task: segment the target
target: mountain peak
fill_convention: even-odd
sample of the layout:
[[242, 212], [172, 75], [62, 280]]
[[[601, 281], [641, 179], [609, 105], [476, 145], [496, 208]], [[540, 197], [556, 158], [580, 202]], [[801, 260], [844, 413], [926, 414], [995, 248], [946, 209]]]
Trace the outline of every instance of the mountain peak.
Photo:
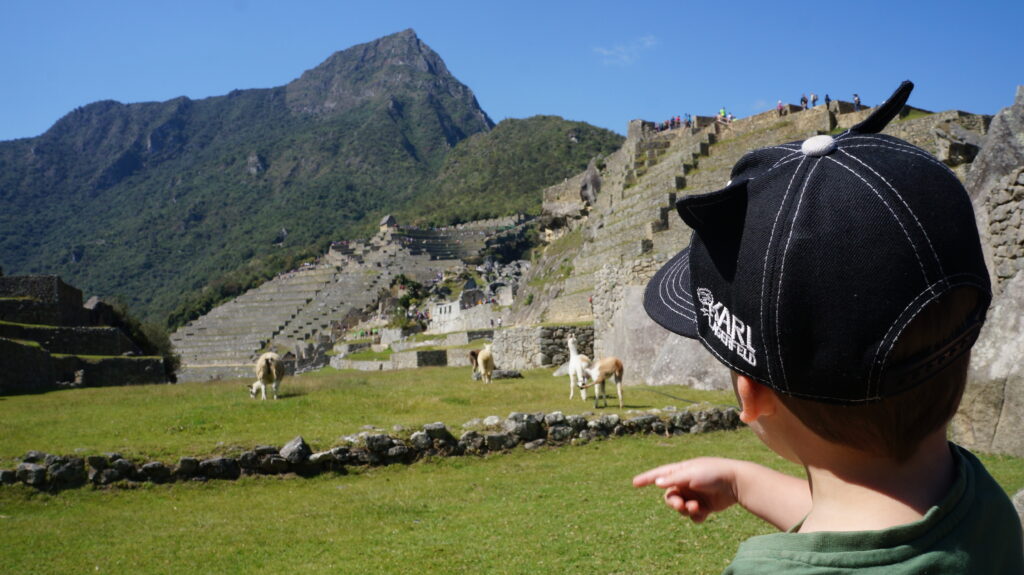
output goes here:
[[316, 115], [331, 114], [350, 109], [372, 99], [391, 96], [409, 89], [439, 89], [459, 98], [473, 98], [470, 90], [455, 79], [449, 72], [442, 59], [409, 28], [393, 34], [337, 52], [318, 66], [303, 73], [301, 77], [287, 85], [287, 101], [289, 108], [296, 112]]

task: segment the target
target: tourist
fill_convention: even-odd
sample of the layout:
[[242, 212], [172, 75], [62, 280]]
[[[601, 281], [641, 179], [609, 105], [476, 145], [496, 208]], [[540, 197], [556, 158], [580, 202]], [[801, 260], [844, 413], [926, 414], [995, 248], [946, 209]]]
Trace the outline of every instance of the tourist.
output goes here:
[[808, 100], [806, 95], [802, 93], [800, 100], [801, 110], [806, 110], [807, 108]]
[[811, 108], [816, 107], [817, 102], [818, 98], [816, 94], [813, 92], [811, 92], [810, 96]]
[[777, 116], [780, 117], [783, 115], [783, 104], [781, 99], [780, 98], [777, 102], [776, 108], [777, 112]]
[[854, 111], [860, 111], [861, 107], [861, 101], [859, 96], [856, 92], [853, 95]]

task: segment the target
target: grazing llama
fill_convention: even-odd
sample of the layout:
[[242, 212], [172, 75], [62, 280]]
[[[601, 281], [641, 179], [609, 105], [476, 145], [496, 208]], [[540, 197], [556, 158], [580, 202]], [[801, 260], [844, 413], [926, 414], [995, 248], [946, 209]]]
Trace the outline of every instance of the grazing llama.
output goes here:
[[268, 352], [261, 355], [256, 363], [255, 370], [257, 381], [252, 384], [248, 387], [251, 398], [255, 399], [258, 392], [262, 395], [262, 399], [266, 401], [266, 386], [272, 384], [273, 396], [275, 400], [278, 399], [279, 386], [285, 374], [284, 366], [277, 353]]
[[586, 388], [582, 386], [585, 381], [586, 376], [585, 371], [590, 365], [590, 361], [588, 357], [578, 353], [577, 340], [574, 334], [571, 332], [567, 338], [567, 344], [569, 351], [569, 356], [568, 371], [570, 386], [570, 400], [574, 397], [575, 390], [579, 386], [581, 397], [585, 402], [586, 398]]
[[591, 367], [585, 371], [591, 382], [588, 384], [580, 384], [581, 391], [587, 387], [596, 386], [594, 397], [594, 407], [598, 408], [598, 401], [599, 397], [603, 397], [605, 407], [607, 407], [607, 399], [605, 387], [605, 381], [610, 376], [614, 378], [616, 385], [620, 409], [623, 409], [622, 390], [623, 365], [621, 360], [615, 357], [607, 357], [599, 360]]
[[477, 370], [486, 385], [491, 383], [492, 374], [495, 368], [495, 364], [491, 348], [491, 344], [486, 344], [484, 349], [480, 350], [477, 357]]
[[480, 378], [477, 372], [479, 350], [470, 350], [469, 353], [469, 357], [471, 364], [472, 369], [471, 372], [471, 379], [476, 380]]

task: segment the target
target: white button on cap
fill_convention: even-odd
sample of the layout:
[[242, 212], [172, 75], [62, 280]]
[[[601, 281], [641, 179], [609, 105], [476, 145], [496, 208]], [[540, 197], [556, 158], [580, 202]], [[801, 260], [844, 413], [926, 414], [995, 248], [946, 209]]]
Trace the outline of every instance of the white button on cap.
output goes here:
[[815, 157], [819, 157], [827, 154], [833, 151], [836, 147], [834, 139], [828, 135], [817, 135], [806, 140], [802, 143], [801, 150], [806, 156]]

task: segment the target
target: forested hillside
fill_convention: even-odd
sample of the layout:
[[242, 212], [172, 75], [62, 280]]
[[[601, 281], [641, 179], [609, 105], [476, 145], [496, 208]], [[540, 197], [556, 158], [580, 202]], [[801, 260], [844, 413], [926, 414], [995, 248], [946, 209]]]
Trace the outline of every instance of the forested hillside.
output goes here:
[[550, 117], [503, 122], [490, 141], [493, 125], [470, 89], [453, 77], [440, 59], [411, 29], [337, 53], [287, 86], [236, 92], [202, 100], [184, 98], [155, 103], [98, 102], [73, 110], [40, 137], [0, 143], [0, 263], [5, 273], [57, 273], [87, 293], [122, 300], [136, 315], [162, 324], [171, 312], [204, 291], [228, 298], [319, 252], [332, 240], [368, 235], [382, 214], [391, 212], [408, 222], [437, 223], [539, 209], [541, 188], [580, 169], [590, 157], [616, 149], [622, 138], [611, 132]]

